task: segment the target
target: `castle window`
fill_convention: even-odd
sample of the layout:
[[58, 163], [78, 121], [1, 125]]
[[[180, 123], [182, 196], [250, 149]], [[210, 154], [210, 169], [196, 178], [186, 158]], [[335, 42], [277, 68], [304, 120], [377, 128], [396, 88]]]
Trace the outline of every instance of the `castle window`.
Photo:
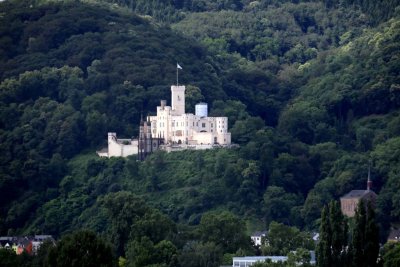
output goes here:
[[205, 123], [202, 123], [202, 128], [205, 128], [206, 127]]
[[213, 123], [211, 123], [211, 129], [213, 127]]

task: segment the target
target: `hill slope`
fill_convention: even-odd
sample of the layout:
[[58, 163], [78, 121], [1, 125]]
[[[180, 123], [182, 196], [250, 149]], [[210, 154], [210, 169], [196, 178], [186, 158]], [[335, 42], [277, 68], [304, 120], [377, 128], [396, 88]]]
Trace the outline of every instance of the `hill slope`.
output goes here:
[[[315, 230], [322, 206], [352, 189], [365, 187], [368, 162], [373, 159], [372, 176], [379, 196], [378, 211], [383, 227], [400, 220], [398, 197], [400, 115], [399, 34], [400, 17], [396, 16], [375, 27], [367, 26], [368, 16], [355, 8], [342, 16], [340, 7], [327, 8], [321, 3], [282, 4], [274, 6], [257, 6], [257, 10], [225, 11], [207, 9], [205, 13], [189, 14], [171, 26], [181, 34], [132, 14], [113, 10], [97, 5], [78, 3], [52, 3], [29, 7], [31, 2], [3, 2], [0, 31], [0, 136], [1, 140], [0, 233], [23, 233], [44, 232], [58, 235], [76, 228], [86, 227], [106, 233], [112, 224], [101, 201], [106, 195], [126, 191], [133, 192], [177, 222], [196, 226], [205, 212], [212, 210], [228, 210], [241, 216], [249, 222], [249, 230], [264, 228], [272, 220]], [[140, 114], [153, 111], [160, 99], [169, 99], [169, 83], [174, 81], [176, 61], [184, 67], [182, 78], [192, 92], [191, 104], [203, 99], [210, 103], [212, 114], [228, 116], [234, 141], [241, 144], [240, 149], [171, 153], [156, 153], [143, 163], [137, 163], [134, 158], [105, 160], [94, 157], [94, 150], [103, 144], [108, 130], [126, 136], [136, 135]]]

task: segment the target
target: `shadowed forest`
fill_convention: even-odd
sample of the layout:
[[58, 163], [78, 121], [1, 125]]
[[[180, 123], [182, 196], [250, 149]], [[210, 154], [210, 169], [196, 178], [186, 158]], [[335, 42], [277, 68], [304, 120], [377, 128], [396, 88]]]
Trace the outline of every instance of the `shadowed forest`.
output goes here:
[[[98, 243], [109, 257], [97, 261], [107, 266], [129, 266], [216, 266], [232, 263], [232, 256], [256, 255], [285, 255], [298, 248], [314, 250], [310, 232], [319, 232], [323, 207], [354, 189], [366, 189], [369, 161], [374, 190], [378, 195], [375, 212], [381, 243], [385, 243], [390, 229], [400, 223], [400, 11], [398, 0], [317, 0], [311, 1], [259, 0], [194, 0], [14, 1], [0, 2], [0, 236], [50, 234], [61, 240], [60, 245], [35, 257], [13, 258], [9, 266], [63, 266], [57, 258], [76, 242]], [[140, 163], [134, 157], [105, 159], [97, 157], [95, 151], [107, 145], [107, 132], [117, 132], [119, 137], [137, 137], [141, 115], [153, 115], [161, 98], [170, 102], [169, 86], [175, 82], [176, 62], [181, 65], [180, 80], [186, 87], [186, 112], [194, 114], [194, 105], [201, 100], [208, 103], [211, 116], [227, 116], [233, 143], [239, 144], [239, 148], [167, 153], [158, 151]], [[251, 244], [249, 236], [253, 231], [270, 229], [269, 245], [256, 249]], [[278, 243], [277, 236], [292, 240]], [[79, 236], [75, 231], [88, 229]]]

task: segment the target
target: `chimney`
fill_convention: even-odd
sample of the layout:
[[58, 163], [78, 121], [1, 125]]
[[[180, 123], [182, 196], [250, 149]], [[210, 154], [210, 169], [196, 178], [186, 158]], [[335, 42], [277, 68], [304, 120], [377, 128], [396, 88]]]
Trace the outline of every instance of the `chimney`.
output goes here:
[[161, 100], [161, 104], [160, 102], [162, 110], [164, 110], [164, 108], [166, 105], [166, 100]]

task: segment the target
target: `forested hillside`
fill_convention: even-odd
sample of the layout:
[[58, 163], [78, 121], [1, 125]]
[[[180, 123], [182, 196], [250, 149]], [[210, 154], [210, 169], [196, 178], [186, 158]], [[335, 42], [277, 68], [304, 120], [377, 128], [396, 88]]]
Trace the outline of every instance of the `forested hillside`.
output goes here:
[[[180, 1], [93, 1], [91, 2], [3, 1], [0, 5], [0, 235], [34, 234], [42, 233], [60, 236], [78, 229], [93, 230], [112, 243], [115, 255], [126, 257], [129, 266], [144, 266], [166, 262], [172, 266], [201, 266], [204, 254], [214, 261], [207, 266], [230, 263], [231, 256], [255, 254], [245, 234], [271, 227], [297, 226], [291, 230], [302, 240], [309, 240], [298, 231], [318, 231], [322, 207], [353, 189], [365, 189], [370, 160], [373, 190], [378, 193], [377, 214], [383, 242], [391, 226], [400, 222], [400, 18], [398, 1], [241, 1], [237, 0], [211, 1], [202, 0]], [[156, 152], [143, 162], [138, 162], [135, 157], [106, 159], [97, 158], [95, 151], [105, 145], [107, 132], [112, 131], [123, 137], [137, 136], [140, 117], [155, 111], [160, 99], [169, 99], [169, 85], [175, 82], [176, 61], [183, 67], [180, 78], [187, 87], [187, 101], [192, 113], [195, 102], [208, 101], [211, 114], [227, 116], [233, 140], [240, 148], [168, 153]], [[286, 253], [297, 247], [286, 247], [262, 253]], [[227, 226], [226, 233], [212, 233], [221, 225]], [[303, 248], [313, 248], [305, 241]]]

